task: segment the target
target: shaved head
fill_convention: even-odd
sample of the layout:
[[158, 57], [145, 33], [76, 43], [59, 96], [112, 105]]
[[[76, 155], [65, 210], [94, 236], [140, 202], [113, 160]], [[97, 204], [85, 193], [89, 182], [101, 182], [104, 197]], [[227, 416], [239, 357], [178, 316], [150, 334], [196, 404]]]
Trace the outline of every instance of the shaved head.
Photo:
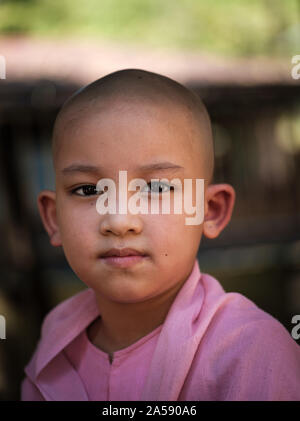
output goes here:
[[65, 102], [56, 119], [54, 127], [52, 142], [53, 163], [55, 169], [60, 149], [61, 139], [73, 122], [86, 118], [92, 114], [99, 113], [109, 107], [115, 107], [121, 104], [129, 105], [134, 104], [148, 104], [169, 109], [174, 109], [187, 115], [190, 121], [196, 128], [192, 146], [205, 158], [201, 159], [205, 164], [206, 183], [210, 184], [213, 178], [214, 162], [214, 146], [210, 120], [205, 106], [197, 95], [182, 85], [167, 77], [147, 71], [135, 69], [126, 69], [109, 74], [78, 90]]

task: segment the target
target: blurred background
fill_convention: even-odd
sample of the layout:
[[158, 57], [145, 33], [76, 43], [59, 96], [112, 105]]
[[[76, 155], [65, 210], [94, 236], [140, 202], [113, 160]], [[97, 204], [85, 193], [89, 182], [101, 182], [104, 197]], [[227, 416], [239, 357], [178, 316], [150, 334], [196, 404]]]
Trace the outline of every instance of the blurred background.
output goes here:
[[196, 91], [204, 100], [212, 119], [215, 138], [216, 161], [214, 182], [229, 182], [237, 191], [236, 205], [231, 222], [218, 239], [202, 241], [198, 256], [201, 270], [216, 276], [226, 291], [239, 291], [276, 318], [291, 332], [293, 315], [300, 313], [300, 80], [292, 78], [292, 57], [300, 54], [300, 1], [294, 0], [178, 0], [84, 0], [0, 0], [0, 7], [0, 117], [0, 314], [6, 318], [6, 339], [0, 339], [0, 400], [19, 400], [23, 370], [36, 346], [43, 317], [53, 306], [85, 287], [70, 269], [61, 249], [51, 246], [38, 214], [36, 199], [40, 189], [55, 189], [50, 147], [53, 122], [62, 103], [78, 88], [110, 72], [125, 68], [140, 68], [161, 73], [175, 79]]

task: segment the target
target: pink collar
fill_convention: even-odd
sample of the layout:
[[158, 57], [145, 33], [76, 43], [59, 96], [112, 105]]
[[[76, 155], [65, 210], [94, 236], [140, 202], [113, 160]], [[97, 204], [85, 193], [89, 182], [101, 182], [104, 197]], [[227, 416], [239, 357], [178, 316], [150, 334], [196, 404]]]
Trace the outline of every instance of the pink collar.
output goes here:
[[42, 337], [34, 354], [30, 362], [27, 366], [25, 370], [29, 373], [31, 378], [36, 379], [47, 365], [77, 336], [97, 317], [99, 316], [99, 312], [94, 292], [92, 289], [88, 288], [61, 303], [48, 314], [44, 320], [42, 327]]
[[[215, 279], [206, 274], [202, 275], [196, 258], [189, 277], [177, 295], [168, 313], [162, 328], [152, 360], [148, 377], [140, 400], [165, 401], [177, 400], [195, 354], [212, 316], [226, 296], [221, 285], [215, 283], [210, 295], [206, 292], [205, 282], [213, 282]], [[83, 385], [77, 373], [65, 356], [63, 349], [99, 315], [94, 290], [88, 289], [61, 303], [48, 314], [44, 321], [42, 328], [42, 337], [30, 362], [25, 368], [26, 373], [42, 392], [45, 397], [50, 400], [89, 400]], [[206, 301], [215, 303], [206, 312], [201, 311], [204, 304], [204, 296]], [[181, 340], [179, 344], [176, 338], [179, 329], [181, 333]], [[66, 385], [72, 384], [71, 388]]]

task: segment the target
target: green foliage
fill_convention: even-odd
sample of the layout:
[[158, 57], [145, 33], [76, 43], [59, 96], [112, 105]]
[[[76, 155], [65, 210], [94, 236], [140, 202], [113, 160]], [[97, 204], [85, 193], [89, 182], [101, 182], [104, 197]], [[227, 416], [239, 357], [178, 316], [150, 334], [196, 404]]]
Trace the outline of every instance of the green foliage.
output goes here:
[[241, 55], [245, 56], [261, 54], [296, 54], [299, 43], [299, 5], [296, 0], [180, 0], [85, 0], [81, 2], [73, 0], [0, 0], [0, 34], [18, 33], [49, 37], [59, 37], [80, 36], [80, 37], [139, 43], [144, 45], [177, 48], [186, 48], [227, 55]]

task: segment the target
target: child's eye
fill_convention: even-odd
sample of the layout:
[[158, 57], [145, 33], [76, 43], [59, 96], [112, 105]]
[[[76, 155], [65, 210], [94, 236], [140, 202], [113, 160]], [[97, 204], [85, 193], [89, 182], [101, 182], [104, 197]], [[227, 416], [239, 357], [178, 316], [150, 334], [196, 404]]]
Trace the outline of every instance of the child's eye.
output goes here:
[[151, 190], [150, 191], [156, 193], [163, 193], [167, 191], [174, 190], [174, 186], [161, 182], [153, 181], [155, 182], [149, 182], [147, 185], [146, 190], [143, 189], [142, 192], [147, 191], [149, 192], [149, 189], [147, 189], [148, 186]]
[[[88, 196], [90, 196], [94, 194], [97, 194], [102, 193], [96, 190], [96, 186], [94, 185], [85, 185], [78, 187], [72, 190], [71, 193], [74, 194], [85, 197]], [[75, 192], [82, 190], [83, 194], [78, 194]]]

